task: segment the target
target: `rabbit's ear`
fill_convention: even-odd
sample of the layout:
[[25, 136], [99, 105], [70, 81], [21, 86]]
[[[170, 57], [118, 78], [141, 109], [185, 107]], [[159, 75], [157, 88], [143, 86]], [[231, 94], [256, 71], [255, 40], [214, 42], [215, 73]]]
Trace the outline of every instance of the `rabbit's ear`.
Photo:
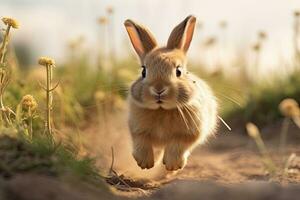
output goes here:
[[185, 52], [187, 52], [188, 49], [192, 40], [193, 35], [196, 22], [196, 18], [193, 16], [191, 15], [187, 17], [187, 18], [174, 28], [170, 35], [169, 40], [168, 38], [167, 48], [172, 49], [180, 49], [184, 51]]
[[154, 37], [149, 30], [148, 30], [144, 27], [136, 23], [131, 20], [126, 20], [124, 24], [128, 33], [129, 36], [132, 44], [135, 50], [139, 56], [141, 60], [143, 59], [145, 55], [157, 46], [157, 43]]

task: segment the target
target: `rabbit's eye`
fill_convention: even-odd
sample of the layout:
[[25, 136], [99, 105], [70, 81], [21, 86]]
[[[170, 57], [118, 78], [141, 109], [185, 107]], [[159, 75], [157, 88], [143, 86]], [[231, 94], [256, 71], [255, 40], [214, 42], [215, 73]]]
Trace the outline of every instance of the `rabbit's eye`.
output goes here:
[[142, 77], [145, 78], [146, 76], [146, 67], [144, 66], [142, 66]]
[[181, 76], [181, 70], [179, 65], [177, 68], [176, 66], [176, 76], [179, 77]]

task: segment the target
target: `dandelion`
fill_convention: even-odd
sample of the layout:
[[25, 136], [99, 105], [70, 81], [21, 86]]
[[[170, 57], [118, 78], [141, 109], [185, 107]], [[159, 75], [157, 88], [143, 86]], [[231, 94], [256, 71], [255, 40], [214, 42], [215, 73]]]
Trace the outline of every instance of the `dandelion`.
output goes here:
[[214, 45], [217, 41], [217, 39], [213, 36], [209, 37], [203, 42], [205, 43], [203, 43], [205, 47], [209, 47]]
[[48, 57], [40, 57], [38, 61], [39, 64], [43, 66], [55, 66], [55, 61], [52, 59]]
[[52, 85], [52, 70], [55, 65], [55, 61], [52, 59], [48, 57], [40, 57], [38, 61], [39, 64], [46, 67], [47, 79], [46, 83], [46, 87], [45, 87], [41, 85], [42, 87], [46, 92], [47, 113], [46, 120], [46, 130], [50, 137], [52, 134], [51, 120], [51, 116], [52, 106], [53, 108], [52, 102], [53, 98], [52, 93], [57, 87], [59, 84], [58, 82], [53, 88]]
[[5, 25], [10, 26], [13, 28], [18, 29], [19, 28], [19, 24], [18, 21], [12, 18], [8, 17], [4, 17], [3, 16], [2, 21]]
[[221, 29], [226, 29], [228, 25], [228, 23], [227, 22], [223, 20], [224, 21], [220, 21], [219, 25]]
[[250, 122], [246, 124], [246, 129], [248, 134], [255, 142], [258, 148], [258, 149], [262, 156], [265, 166], [269, 172], [270, 174], [274, 175], [276, 172], [276, 168], [273, 162], [269, 156], [267, 150], [267, 149], [261, 137], [260, 131], [259, 131], [258, 127], [254, 124]]
[[298, 117], [300, 116], [300, 112], [299, 105], [294, 99], [288, 98], [286, 99], [284, 99], [279, 105], [279, 109], [282, 114], [286, 117], [291, 118]]
[[85, 40], [84, 36], [80, 35], [79, 37], [73, 39], [68, 42], [68, 47], [70, 51], [70, 59], [69, 59], [73, 64], [73, 62], [76, 63], [76, 58], [79, 56], [76, 56], [76, 53], [81, 53], [79, 52], [83, 45]]
[[[111, 31], [109, 30], [111, 27], [109, 25], [112, 20], [113, 19], [110, 19], [106, 16], [100, 16], [97, 21], [100, 26], [100, 43], [101, 49], [98, 56], [99, 56], [98, 61], [98, 69], [101, 70], [103, 65], [105, 66], [106, 64], [110, 62], [110, 60], [108, 59], [106, 59], [108, 53], [110, 53], [110, 43], [109, 43], [107, 38], [110, 37], [110, 38], [114, 36], [109, 33]], [[111, 41], [113, 41], [112, 39]]]
[[110, 132], [110, 129], [108, 123], [109, 123], [108, 116], [109, 112], [108, 111], [108, 105], [106, 104], [110, 103], [110, 100], [106, 97], [108, 97], [105, 91], [104, 91], [99, 90], [95, 92], [94, 97], [94, 98], [96, 102], [97, 114], [99, 122], [99, 126], [104, 126], [105, 130], [108, 132]]
[[1, 121], [4, 117], [4, 120], [9, 124], [11, 124], [10, 115], [10, 114], [14, 114], [10, 108], [4, 106], [3, 99], [4, 92], [8, 85], [11, 79], [9, 70], [6, 68], [5, 59], [7, 48], [9, 41], [9, 37], [11, 28], [13, 28], [17, 29], [19, 26], [18, 22], [14, 19], [7, 17], [2, 17], [2, 22], [7, 26], [5, 30], [4, 28], [4, 33], [3, 38], [0, 49], [0, 103]]
[[[28, 94], [28, 95], [23, 96], [22, 100], [21, 101], [20, 105], [22, 109], [22, 111], [26, 111], [24, 112], [24, 116], [22, 118], [22, 120], [26, 121], [27, 124], [28, 122], [29, 129], [27, 133], [30, 137], [31, 138], [32, 138], [33, 128], [32, 123], [33, 125], [33, 119], [38, 105], [36, 101], [33, 96]], [[18, 115], [20, 114], [17, 114], [17, 119], [18, 117]], [[20, 112], [16, 112], [18, 113]], [[23, 118], [24, 117], [24, 120]]]
[[254, 124], [252, 123], [247, 123], [246, 125], [246, 129], [250, 137], [254, 139], [259, 137], [260, 134], [259, 131], [258, 127]]
[[22, 100], [21, 101], [22, 108], [26, 110], [35, 111], [38, 105], [36, 101], [33, 96], [28, 94], [28, 95], [23, 96]]
[[108, 6], [106, 10], [106, 11], [108, 15], [108, 22], [109, 20], [108, 27], [108, 32], [109, 36], [111, 39], [110, 48], [108, 48], [110, 53], [109, 52], [110, 60], [110, 64], [114, 67], [116, 63], [115, 64], [116, 58], [116, 53], [115, 34], [116, 36], [115, 27], [114, 12], [114, 7], [112, 6]]
[[255, 43], [252, 47], [253, 51], [258, 52], [260, 51], [261, 47], [260, 43]]
[[113, 14], [114, 13], [114, 9], [113, 6], [108, 6], [106, 10], [108, 14]]
[[101, 17], [99, 17], [98, 22], [100, 25], [103, 25], [108, 23], [108, 21], [107, 17], [103, 16]]
[[262, 31], [259, 31], [258, 34], [258, 38], [262, 40], [264, 40], [268, 37], [267, 36], [266, 32]]
[[99, 102], [100, 102], [104, 101], [106, 96], [104, 92], [99, 90], [100, 91], [97, 91], [94, 95], [95, 100]]
[[261, 56], [264, 43], [267, 37], [267, 33], [263, 31], [259, 31], [257, 34], [257, 40], [251, 47], [254, 53], [254, 65], [253, 70], [254, 68], [254, 73], [257, 73], [259, 69], [261, 60]]
[[286, 144], [286, 140], [290, 123], [290, 120], [291, 118], [300, 129], [300, 111], [299, 104], [293, 99], [289, 98], [282, 100], [278, 107], [282, 115], [285, 116], [284, 121], [283, 119], [280, 136], [280, 141], [279, 148], [281, 153], [284, 153], [285, 148]]
[[9, 40], [9, 36], [11, 27], [17, 29], [19, 26], [18, 22], [15, 19], [7, 17], [3, 17], [2, 20], [2, 22], [8, 27], [4, 30], [5, 32], [3, 38], [2, 44], [0, 50], [1, 58], [0, 56], [0, 60], [1, 68], [4, 64], [4, 61], [6, 52], [6, 48], [8, 44]]

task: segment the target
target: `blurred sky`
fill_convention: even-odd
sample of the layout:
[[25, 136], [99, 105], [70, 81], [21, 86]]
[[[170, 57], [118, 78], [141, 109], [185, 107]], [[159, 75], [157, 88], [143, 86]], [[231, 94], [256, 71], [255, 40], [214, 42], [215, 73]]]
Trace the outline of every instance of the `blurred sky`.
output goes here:
[[226, 35], [226, 40], [227, 46], [224, 50], [234, 55], [233, 47], [240, 48], [249, 46], [255, 42], [256, 34], [258, 30], [263, 30], [267, 32], [269, 36], [267, 42], [266, 52], [264, 58], [270, 66], [282, 58], [287, 58], [290, 53], [292, 39], [293, 11], [300, 8], [300, 0], [50, 0], [0, 0], [0, 10], [1, 16], [11, 16], [17, 18], [21, 24], [20, 30], [14, 31], [14, 40], [32, 45], [36, 55], [48, 55], [54, 57], [59, 60], [63, 59], [67, 41], [80, 35], [84, 35], [88, 46], [94, 51], [102, 47], [99, 41], [100, 29], [96, 21], [99, 16], [105, 15], [107, 6], [114, 6], [115, 12], [116, 48], [119, 54], [125, 55], [129, 54], [124, 49], [124, 42], [127, 37], [125, 30], [123, 26], [123, 21], [128, 18], [134, 19], [148, 26], [161, 43], [165, 43], [172, 28], [189, 14], [193, 14], [197, 16], [199, 21], [203, 22], [204, 26], [202, 30], [197, 30], [191, 49], [191, 56], [195, 58], [198, 53], [200, 41], [211, 35], [220, 35], [219, 21], [226, 20], [228, 24]]

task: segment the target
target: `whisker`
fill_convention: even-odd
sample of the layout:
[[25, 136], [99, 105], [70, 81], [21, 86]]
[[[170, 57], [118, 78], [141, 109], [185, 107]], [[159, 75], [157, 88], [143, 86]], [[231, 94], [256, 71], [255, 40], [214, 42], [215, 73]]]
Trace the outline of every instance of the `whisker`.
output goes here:
[[226, 95], [220, 94], [222, 93], [217, 92], [217, 94], [227, 99], [241, 107], [243, 106], [238, 102], [238, 101], [233, 98], [229, 97]]
[[230, 126], [226, 123], [224, 119], [218, 115], [219, 120], [226, 126], [229, 131], [231, 131], [232, 130]]
[[191, 112], [195, 115], [195, 118], [196, 116], [198, 120], [201, 121], [201, 120], [198, 115], [195, 111], [190, 105], [186, 104], [183, 105]]
[[191, 113], [191, 112], [197, 117], [198, 117], [196, 113], [193, 111], [189, 109], [188, 105], [184, 104], [183, 105], [183, 109], [184, 107], [186, 112], [187, 112], [195, 126], [196, 126], [197, 131], [201, 132], [200, 131], [200, 130]]
[[181, 109], [177, 104], [176, 106], [186, 126], [189, 131], [189, 127], [187, 123], [186, 119]]

